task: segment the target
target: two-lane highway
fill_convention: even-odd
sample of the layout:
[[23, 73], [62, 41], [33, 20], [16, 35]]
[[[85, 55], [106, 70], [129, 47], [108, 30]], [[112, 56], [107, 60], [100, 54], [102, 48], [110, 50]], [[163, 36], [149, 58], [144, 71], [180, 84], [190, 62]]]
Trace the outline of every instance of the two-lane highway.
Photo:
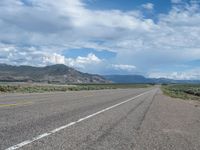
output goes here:
[[[64, 93], [60, 92], [56, 93], [32, 94], [16, 94], [0, 95], [0, 149], [25, 149], [23, 150], [32, 149], [36, 150], [41, 149], [50, 149], [48, 150], [59, 149], [71, 150], [78, 149], [92, 150], [101, 149], [126, 150], [137, 149], [137, 147], [143, 145], [141, 142], [144, 138], [140, 136], [141, 132], [145, 131], [148, 126], [144, 128], [143, 124], [151, 125], [155, 123], [158, 125], [162, 119], [157, 122], [152, 122], [149, 120], [147, 115], [151, 109], [151, 107], [159, 102], [155, 102], [157, 95], [160, 91], [158, 88], [152, 88], [150, 89], [125, 89], [109, 90], [91, 91], [69, 92]], [[155, 149], [155, 145], [144, 147], [147, 149]], [[155, 115], [149, 118], [154, 118]], [[155, 107], [153, 110], [156, 111]]]
[[[0, 98], [0, 102], [2, 106], [0, 109], [0, 140], [1, 149], [9, 148], [10, 147], [14, 149], [12, 146], [19, 144], [25, 141], [33, 141], [33, 139], [39, 136], [43, 136], [48, 133], [54, 130], [58, 130], [55, 134], [62, 134], [65, 130], [70, 130], [71, 127], [68, 129], [69, 124], [75, 122], [80, 119], [85, 120], [84, 118], [89, 116], [94, 115], [91, 119], [99, 119], [103, 115], [111, 112], [103, 112], [106, 111], [111, 111], [116, 110], [117, 114], [113, 115], [111, 118], [115, 120], [121, 115], [120, 108], [112, 107], [116, 105], [120, 107], [125, 107], [119, 105], [126, 105], [130, 107], [130, 110], [142, 104], [146, 98], [155, 93], [155, 90], [148, 93], [144, 93], [150, 89], [137, 89], [135, 90], [113, 90], [91, 91], [72, 92], [60, 93], [31, 94], [21, 94], [2, 95]], [[37, 141], [31, 142], [22, 146], [29, 146], [33, 149], [39, 149], [36, 147], [40, 146], [41, 149], [45, 149], [49, 146], [38, 144], [37, 146], [34, 145]], [[106, 117], [106, 121], [102, 120], [103, 121], [99, 124], [94, 125], [99, 127], [99, 126], [105, 123], [108, 118]], [[51, 134], [43, 138], [46, 140], [50, 137], [55, 135]], [[70, 141], [68, 141], [65, 146], [71, 146]], [[51, 144], [59, 146], [64, 144], [60, 143], [52, 144], [55, 142]], [[94, 114], [99, 112], [104, 113], [96, 116]], [[92, 127], [90, 123], [87, 121], [88, 123], [87, 127]], [[76, 126], [82, 122], [78, 122], [73, 124]], [[128, 101], [134, 99], [134, 104]], [[129, 111], [129, 107], [125, 109], [122, 111]], [[68, 133], [65, 138], [71, 138]], [[58, 129], [64, 126], [62, 131]], [[42, 138], [39, 138], [38, 141], [43, 140]], [[57, 147], [51, 147], [52, 150]], [[89, 131], [88, 134], [92, 134]], [[18, 145], [20, 148], [22, 145]], [[126, 114], [122, 114], [126, 116], [127, 116]], [[125, 104], [125, 102], [129, 104]]]

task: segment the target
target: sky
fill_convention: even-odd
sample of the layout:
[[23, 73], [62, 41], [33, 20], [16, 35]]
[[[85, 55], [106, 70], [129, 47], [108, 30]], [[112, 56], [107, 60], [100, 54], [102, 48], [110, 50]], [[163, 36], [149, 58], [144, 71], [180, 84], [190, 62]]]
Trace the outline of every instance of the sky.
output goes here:
[[0, 63], [4, 63], [14, 65], [20, 65], [43, 66], [57, 64], [64, 64], [84, 72], [104, 75], [113, 74], [140, 74], [149, 77], [157, 78], [162, 77], [174, 79], [200, 79], [200, 0], [55, 0], [0, 0]]

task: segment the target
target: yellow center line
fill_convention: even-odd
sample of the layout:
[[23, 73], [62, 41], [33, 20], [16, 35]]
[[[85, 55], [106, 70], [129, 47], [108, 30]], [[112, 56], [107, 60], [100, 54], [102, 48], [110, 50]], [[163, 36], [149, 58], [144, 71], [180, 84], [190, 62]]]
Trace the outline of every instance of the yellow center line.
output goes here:
[[0, 108], [5, 107], [10, 107], [19, 106], [23, 106], [28, 104], [32, 104], [34, 102], [24, 102], [22, 103], [9, 104], [0, 104]]
[[[28, 105], [29, 104], [33, 104], [33, 102], [17, 102], [19, 103], [5, 104], [0, 104], [0, 108], [7, 107], [21, 106]], [[83, 96], [83, 98], [87, 98], [95, 96], [91, 94], [90, 94], [86, 96]]]

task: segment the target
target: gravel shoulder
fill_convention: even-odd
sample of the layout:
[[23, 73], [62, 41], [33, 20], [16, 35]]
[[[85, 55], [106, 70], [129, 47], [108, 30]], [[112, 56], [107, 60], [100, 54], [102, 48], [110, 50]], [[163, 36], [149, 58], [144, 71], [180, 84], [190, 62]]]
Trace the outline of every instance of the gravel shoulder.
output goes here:
[[200, 150], [200, 103], [193, 101], [186, 101], [178, 99], [174, 99], [167, 96], [163, 95], [160, 90], [155, 97], [154, 101], [144, 121], [138, 134], [135, 149], [144, 149], [169, 150], [173, 149], [180, 150]]

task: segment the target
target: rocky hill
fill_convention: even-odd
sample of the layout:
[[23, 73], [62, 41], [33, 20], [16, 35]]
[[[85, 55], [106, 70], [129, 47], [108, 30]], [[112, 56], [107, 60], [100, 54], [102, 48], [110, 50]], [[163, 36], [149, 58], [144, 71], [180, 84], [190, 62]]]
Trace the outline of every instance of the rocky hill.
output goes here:
[[67, 66], [61, 64], [43, 67], [23, 66], [15, 66], [4, 64], [0, 64], [0, 81], [9, 82], [39, 82], [58, 83], [108, 83], [110, 82], [103, 77], [98, 75], [83, 73]]

